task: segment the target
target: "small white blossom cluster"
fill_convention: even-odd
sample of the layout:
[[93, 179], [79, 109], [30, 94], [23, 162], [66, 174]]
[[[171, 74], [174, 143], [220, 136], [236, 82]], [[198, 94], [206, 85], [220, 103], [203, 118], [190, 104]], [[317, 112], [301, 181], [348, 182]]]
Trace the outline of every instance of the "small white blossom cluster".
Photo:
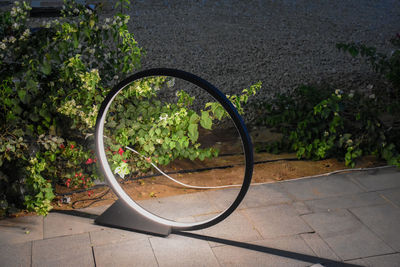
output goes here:
[[159, 118], [159, 124], [164, 127], [165, 127], [169, 124], [177, 124], [181, 123], [182, 119], [186, 117], [187, 115], [187, 110], [184, 108], [182, 108], [178, 111], [171, 115], [169, 115], [165, 113], [161, 114]]
[[90, 128], [94, 127], [95, 124], [98, 111], [98, 106], [94, 105], [89, 113], [87, 113], [80, 109], [83, 107], [81, 105], [77, 105], [74, 99], [73, 99], [66, 102], [59, 108], [58, 107], [58, 112], [65, 115], [69, 117], [77, 117]]
[[14, 36], [9, 36], [11, 37], [5, 37], [0, 43], [0, 49], [5, 50], [7, 47], [7, 43], [11, 43], [11, 44], [15, 43], [16, 39], [17, 40]]
[[335, 91], [335, 95], [339, 98], [341, 98], [343, 93], [343, 91], [339, 89], [336, 89]]
[[20, 37], [21, 42], [22, 41], [28, 39], [28, 38], [30, 35], [31, 34], [30, 29], [26, 29]]
[[11, 17], [16, 18], [14, 17], [26, 18], [28, 13], [27, 11], [31, 9], [25, 2], [22, 2], [22, 5], [20, 2], [16, 1], [15, 1], [10, 13]]
[[79, 77], [83, 85], [82, 84], [83, 89], [90, 91], [94, 91], [97, 85], [100, 80], [100, 77], [98, 69], [93, 69], [89, 72], [84, 73], [86, 74], [79, 74]]
[[115, 16], [113, 20], [109, 19], [111, 18], [106, 18], [103, 25], [102, 26], [103, 29], [106, 30], [110, 29], [113, 26], [117, 26], [122, 27], [123, 25], [128, 23], [130, 19], [130, 16], [126, 15], [122, 16]]

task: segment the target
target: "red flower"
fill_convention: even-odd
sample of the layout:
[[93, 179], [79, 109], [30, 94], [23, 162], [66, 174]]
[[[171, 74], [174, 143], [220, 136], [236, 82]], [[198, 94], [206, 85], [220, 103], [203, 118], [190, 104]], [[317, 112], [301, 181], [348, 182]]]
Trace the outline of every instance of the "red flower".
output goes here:
[[78, 177], [78, 173], [75, 173], [75, 177]]
[[70, 185], [71, 179], [67, 179], [66, 184], [67, 187], [71, 186]]
[[127, 163], [127, 160], [121, 160], [126, 163]]
[[65, 147], [64, 144], [61, 144], [60, 147], [62, 149], [66, 148]]
[[85, 165], [86, 164], [89, 165], [87, 164], [92, 164], [94, 161], [90, 158], [86, 161]]
[[88, 195], [90, 198], [91, 194], [93, 194], [93, 191], [88, 191]]
[[75, 147], [72, 143], [70, 146], [71, 150], [72, 149]]
[[79, 174], [80, 178], [82, 175], [81, 171]]
[[124, 152], [125, 151], [121, 148], [119, 148], [118, 153], [122, 156]]

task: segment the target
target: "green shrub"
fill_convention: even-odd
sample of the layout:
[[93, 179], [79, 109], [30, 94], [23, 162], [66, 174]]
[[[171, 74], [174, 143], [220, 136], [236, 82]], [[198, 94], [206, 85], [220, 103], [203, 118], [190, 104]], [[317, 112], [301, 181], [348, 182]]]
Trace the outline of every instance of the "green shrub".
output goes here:
[[339, 44], [337, 48], [348, 52], [354, 56], [360, 55], [366, 57], [376, 71], [383, 75], [392, 85], [387, 91], [374, 91], [366, 95], [362, 92], [335, 90], [329, 87], [319, 88], [311, 86], [300, 86], [292, 92], [279, 94], [266, 103], [261, 104], [260, 123], [283, 133], [281, 141], [269, 144], [262, 148], [274, 152], [280, 152], [286, 150], [295, 151], [298, 158], [318, 160], [330, 157], [336, 157], [345, 161], [346, 165], [354, 167], [358, 158], [365, 155], [375, 155], [386, 160], [388, 164], [400, 166], [400, 135], [398, 118], [400, 117], [399, 101], [400, 49], [400, 35], [391, 41], [398, 48], [393, 51], [390, 57], [377, 53], [375, 48], [367, 47], [363, 45], [349, 44]]
[[[25, 208], [46, 216], [51, 207], [55, 185], [59, 184], [74, 188], [89, 188], [99, 176], [93, 144], [93, 133], [98, 109], [104, 98], [116, 82], [139, 68], [142, 50], [126, 27], [130, 17], [119, 12], [112, 18], [100, 19], [96, 12], [70, 1], [66, 1], [62, 11], [62, 18], [49, 21], [39, 29], [31, 30], [28, 26], [28, 15], [30, 8], [27, 4], [17, 2], [10, 12], [0, 14], [0, 79], [0, 110], [0, 209], [3, 214], [14, 207]], [[106, 148], [113, 170], [121, 176], [147, 171], [151, 165], [123, 148], [128, 145], [160, 164], [166, 164], [178, 157], [203, 159], [217, 154], [212, 148], [202, 150], [197, 140], [199, 126], [210, 130], [214, 120], [220, 120], [226, 115], [217, 103], [208, 103], [198, 114], [189, 108], [193, 98], [183, 91], [178, 92], [179, 100], [176, 104], [162, 103], [156, 100], [158, 89], [169, 84], [165, 77], [145, 79], [132, 85], [116, 100], [112, 108], [105, 133], [113, 142], [107, 141]], [[257, 84], [239, 96], [232, 96], [231, 100], [239, 107], [261, 86]], [[121, 10], [129, 5], [129, 1], [120, 0]], [[161, 118], [157, 123], [153, 118]], [[118, 120], [118, 125], [111, 124]], [[129, 123], [132, 127], [124, 127]]]

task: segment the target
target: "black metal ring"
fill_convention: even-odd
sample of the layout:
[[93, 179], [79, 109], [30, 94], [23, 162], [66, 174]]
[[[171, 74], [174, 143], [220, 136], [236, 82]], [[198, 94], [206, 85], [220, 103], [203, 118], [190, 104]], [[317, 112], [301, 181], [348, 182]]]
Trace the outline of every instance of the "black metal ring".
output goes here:
[[[164, 68], [157, 68], [142, 71], [132, 75], [121, 82], [112, 89], [103, 102], [99, 111], [96, 123], [96, 131], [95, 135], [96, 141], [96, 152], [98, 156], [101, 169], [106, 178], [113, 190], [119, 198], [132, 208], [141, 213], [149, 219], [170, 226], [173, 231], [186, 230], [195, 230], [207, 228], [220, 222], [226, 218], [237, 208], [247, 192], [251, 182], [253, 170], [253, 152], [252, 143], [246, 127], [241, 117], [238, 113], [236, 109], [223, 93], [207, 81], [193, 74], [180, 70]], [[169, 76], [181, 79], [196, 85], [206, 91], [220, 103], [230, 116], [239, 132], [242, 141], [245, 157], [245, 172], [243, 182], [239, 193], [233, 203], [224, 211], [215, 217], [204, 222], [194, 223], [180, 223], [168, 220], [151, 213], [141, 207], [126, 194], [115, 178], [111, 170], [105, 157], [103, 137], [103, 130], [106, 114], [111, 103], [118, 93], [128, 85], [136, 80], [151, 76]]]

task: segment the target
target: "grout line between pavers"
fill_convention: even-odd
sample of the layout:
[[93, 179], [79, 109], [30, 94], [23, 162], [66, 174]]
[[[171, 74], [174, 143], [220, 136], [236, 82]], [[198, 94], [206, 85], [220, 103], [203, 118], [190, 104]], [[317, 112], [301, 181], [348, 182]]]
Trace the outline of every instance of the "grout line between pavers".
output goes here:
[[155, 259], [157, 266], [161, 266], [160, 265], [156, 256], [154, 249], [150, 240], [152, 237], [148, 237], [147, 239], [149, 243], [153, 253], [153, 255]]
[[[365, 227], [372, 233], [380, 240], [395, 252], [398, 251], [394, 248], [384, 240], [381, 236], [371, 229], [368, 225], [364, 224], [360, 218], [349, 209], [351, 208], [347, 209], [346, 209], [351, 215]], [[382, 204], [380, 205], [369, 205], [372, 206], [384, 206], [388, 204]], [[376, 256], [377, 255], [373, 255], [369, 257]], [[393, 254], [392, 252], [391, 254]]]
[[[344, 259], [340, 257], [332, 247], [319, 235], [320, 234], [316, 232], [312, 233], [318, 236], [318, 237], [330, 250], [340, 261], [344, 262]], [[305, 234], [300, 234], [300, 236], [304, 241], [318, 257], [322, 257], [318, 255], [317, 254], [314, 250], [315, 249], [312, 249], [308, 243], [303, 237], [304, 236], [301, 236]]]
[[[260, 231], [259, 230], [254, 223], [253, 220], [251, 220], [246, 213], [247, 212], [238, 211], [238, 213], [241, 213], [250, 224], [252, 227], [257, 233], [261, 239], [262, 240], [264, 238]], [[244, 208], [243, 211], [245, 210]], [[247, 209], [249, 209], [248, 207]]]
[[400, 206], [395, 203], [385, 196], [384, 197], [383, 193], [378, 193], [377, 191], [377, 194], [390, 204], [394, 206], [396, 208], [400, 208]]
[[33, 265], [33, 241], [31, 241], [31, 245], [30, 250], [31, 248], [30, 259], [30, 267], [34, 266]]

